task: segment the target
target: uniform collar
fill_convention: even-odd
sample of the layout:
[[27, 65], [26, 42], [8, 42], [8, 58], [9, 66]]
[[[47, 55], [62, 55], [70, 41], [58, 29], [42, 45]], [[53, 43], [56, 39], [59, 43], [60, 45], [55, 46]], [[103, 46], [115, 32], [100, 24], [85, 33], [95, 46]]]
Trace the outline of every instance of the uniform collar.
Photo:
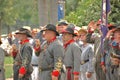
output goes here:
[[23, 40], [19, 43], [23, 45], [24, 44], [29, 42], [29, 39], [24, 39], [26, 40]]
[[70, 44], [76, 41], [73, 40], [75, 39], [73, 39], [69, 40], [66, 44], [65, 42], [64, 47], [65, 48]]
[[48, 42], [49, 44], [55, 41], [56, 39], [56, 37], [53, 38]]

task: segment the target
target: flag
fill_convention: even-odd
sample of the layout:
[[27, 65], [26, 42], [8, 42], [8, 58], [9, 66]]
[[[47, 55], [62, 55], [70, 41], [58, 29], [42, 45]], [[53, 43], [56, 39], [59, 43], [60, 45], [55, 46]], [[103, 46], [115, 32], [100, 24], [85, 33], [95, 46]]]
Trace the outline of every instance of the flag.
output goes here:
[[110, 0], [102, 0], [102, 6], [101, 19], [101, 23], [102, 21], [101, 26], [101, 30], [102, 34], [101, 39], [101, 45], [100, 49], [101, 47], [101, 52], [103, 57], [101, 58], [101, 62], [104, 62], [105, 61], [104, 54], [104, 46], [103, 48], [104, 44], [104, 38], [106, 37], [108, 30], [108, 26], [107, 28], [108, 24], [108, 15], [111, 9], [110, 6]]
[[101, 14], [102, 12], [101, 17], [101, 22], [102, 22], [101, 26], [101, 30], [103, 34], [103, 37], [104, 39], [108, 31], [108, 26], [107, 28], [108, 24], [108, 15], [111, 9], [110, 8], [110, 0], [102, 0], [102, 10]]
[[58, 21], [59, 21], [64, 18], [64, 9], [62, 4], [58, 4]]

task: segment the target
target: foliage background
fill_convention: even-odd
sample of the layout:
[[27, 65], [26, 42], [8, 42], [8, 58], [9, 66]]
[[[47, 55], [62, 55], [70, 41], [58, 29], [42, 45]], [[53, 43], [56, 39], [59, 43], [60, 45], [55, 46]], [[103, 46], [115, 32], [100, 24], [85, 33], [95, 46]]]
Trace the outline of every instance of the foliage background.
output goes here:
[[[10, 31], [18, 29], [18, 28], [24, 26], [22, 25], [27, 25], [33, 27], [38, 27], [39, 25], [39, 21], [38, 14], [39, 16], [38, 9], [38, 0], [0, 0], [0, 26], [2, 26], [2, 28], [0, 30], [2, 29], [2, 33], [10, 32]], [[66, 0], [65, 7], [65, 19], [69, 22], [76, 24], [78, 26], [84, 26], [88, 24], [91, 20], [93, 20], [98, 21], [96, 20], [100, 19], [101, 13], [101, 1], [103, 0]], [[120, 0], [110, 0], [111, 2], [111, 12], [109, 16], [109, 23], [113, 23], [118, 24], [120, 23]]]
[[[95, 20], [95, 21], [99, 20], [101, 16], [101, 12], [102, 0], [65, 0], [67, 1], [66, 6], [66, 15], [65, 19], [66, 19], [70, 22], [75, 24], [79, 26], [87, 25], [91, 20]], [[119, 15], [120, 11], [120, 0], [110, 0], [111, 4], [111, 12], [108, 18], [108, 21], [109, 23], [118, 24], [120, 23], [120, 13]]]

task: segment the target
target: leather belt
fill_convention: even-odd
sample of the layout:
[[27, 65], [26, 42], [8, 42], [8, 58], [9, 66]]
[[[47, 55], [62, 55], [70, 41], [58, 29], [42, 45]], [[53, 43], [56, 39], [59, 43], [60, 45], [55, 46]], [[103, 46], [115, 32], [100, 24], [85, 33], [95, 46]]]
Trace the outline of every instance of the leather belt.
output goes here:
[[71, 66], [67, 66], [66, 69], [71, 69], [72, 67]]
[[53, 67], [47, 68], [43, 68], [39, 67], [39, 70], [40, 72], [45, 71], [53, 70], [55, 68]]
[[89, 59], [85, 60], [84, 60], [79, 63], [82, 65], [89, 61]]
[[36, 66], [37, 68], [38, 64], [32, 64], [32, 66]]

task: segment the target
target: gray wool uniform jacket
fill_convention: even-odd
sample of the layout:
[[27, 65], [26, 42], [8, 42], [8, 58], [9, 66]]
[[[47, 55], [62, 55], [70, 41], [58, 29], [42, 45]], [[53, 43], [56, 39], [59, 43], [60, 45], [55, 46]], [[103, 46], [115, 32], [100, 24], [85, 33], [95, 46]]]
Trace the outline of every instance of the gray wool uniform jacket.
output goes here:
[[[43, 52], [41, 51], [39, 58], [40, 56], [39, 61], [42, 63], [39, 63], [39, 65], [41, 68], [45, 68], [49, 66], [53, 67], [54, 69], [57, 68], [56, 62], [57, 64], [59, 61], [60, 60], [58, 59], [63, 60], [63, 50], [64, 52], [61, 42], [59, 40], [55, 40], [55, 41], [49, 44], [49, 46], [45, 41], [44, 45], [46, 45], [46, 48]], [[45, 54], [42, 54], [43, 53]], [[64, 61], [62, 61], [62, 62], [63, 62]]]
[[57, 38], [56, 40], [52, 42], [49, 44], [45, 41], [41, 46], [41, 52], [39, 56], [39, 62], [38, 63], [39, 67], [39, 71], [40, 75], [39, 73], [39, 79], [42, 80], [51, 80], [51, 73], [53, 70], [57, 70], [61, 72], [63, 61], [63, 54], [64, 50], [61, 43]]
[[[31, 47], [30, 43], [26, 43], [22, 45], [21, 45], [19, 53], [18, 53], [16, 58], [15, 59], [14, 66], [18, 67], [18, 69], [13, 71], [19, 72], [19, 70], [23, 65], [27, 71], [27, 72], [23, 78], [19, 80], [29, 80], [30, 74], [31, 74], [33, 69], [31, 65], [32, 51], [33, 53], [32, 45]], [[17, 76], [19, 74], [18, 72]], [[17, 79], [16, 78], [16, 80], [17, 80]]]
[[1, 47], [0, 50], [0, 80], [5, 80], [4, 69], [4, 56], [5, 58], [4, 54], [4, 51]]
[[111, 54], [115, 54], [120, 55], [120, 49], [114, 48], [111, 46], [110, 45], [112, 41], [108, 39], [106, 39], [104, 43], [104, 45], [105, 55], [103, 56], [105, 61], [104, 60], [107, 71], [106, 76], [106, 80], [120, 80], [120, 74], [119, 76], [120, 71], [120, 67], [115, 67], [111, 61], [111, 57], [110, 59]]
[[70, 44], [65, 48], [64, 57], [64, 65], [67, 67], [72, 67], [73, 72], [80, 72], [80, 59], [81, 53], [82, 53], [80, 48], [78, 44], [75, 42], [74, 42]]
[[94, 68], [93, 64], [92, 60], [93, 62], [94, 51], [93, 53], [92, 45], [90, 44], [86, 44], [85, 46], [81, 45], [82, 52], [81, 57], [81, 61], [89, 60], [89, 61], [85, 63], [80, 65], [80, 71], [83, 72], [94, 72]]

